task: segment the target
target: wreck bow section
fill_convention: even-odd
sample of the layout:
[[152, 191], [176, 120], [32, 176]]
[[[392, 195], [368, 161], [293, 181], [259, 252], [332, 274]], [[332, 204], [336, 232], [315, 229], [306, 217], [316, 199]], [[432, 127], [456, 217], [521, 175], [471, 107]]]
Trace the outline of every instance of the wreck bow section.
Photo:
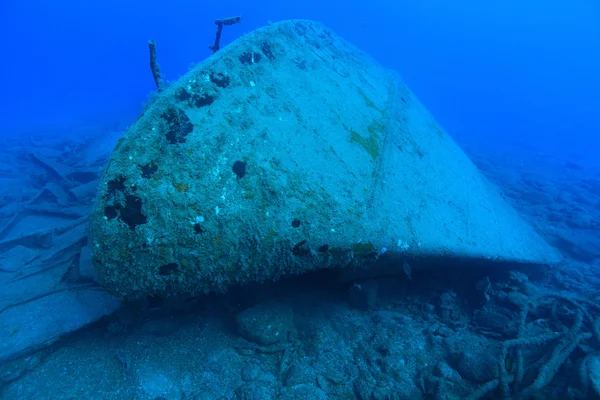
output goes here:
[[502, 199], [396, 75], [386, 70], [320, 24], [308, 21], [286, 21], [264, 27], [223, 48], [164, 90], [120, 139], [106, 168], [91, 222], [93, 257], [98, 279], [109, 292], [131, 299], [154, 294], [200, 293], [222, 291], [235, 284], [271, 279], [319, 268], [369, 265], [380, 258], [461, 256], [527, 262], [553, 262], [557, 255]]

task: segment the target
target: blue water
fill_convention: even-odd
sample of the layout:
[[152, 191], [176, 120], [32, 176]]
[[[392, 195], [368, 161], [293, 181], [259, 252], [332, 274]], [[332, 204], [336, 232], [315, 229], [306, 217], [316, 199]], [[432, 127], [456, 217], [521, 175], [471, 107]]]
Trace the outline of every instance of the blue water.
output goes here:
[[[3, 398], [218, 399], [389, 399], [462, 398], [487, 384], [497, 388], [473, 398], [530, 398], [585, 399], [600, 398], [600, 301], [597, 297], [600, 272], [600, 2], [592, 0], [472, 1], [319, 1], [289, 2], [105, 1], [99, 2], [3, 0], [0, 6], [1, 137], [4, 143], [0, 170], [0, 339], [7, 346], [23, 346], [0, 361], [0, 394]], [[170, 303], [162, 299], [142, 304], [106, 304], [106, 315], [91, 325], [72, 322], [90, 310], [21, 308], [37, 297], [18, 285], [41, 258], [55, 269], [55, 259], [73, 263], [85, 256], [72, 247], [48, 261], [49, 252], [65, 243], [86, 244], [84, 224], [75, 238], [64, 238], [52, 230], [68, 221], [83, 221], [93, 202], [94, 188], [73, 192], [43, 188], [68, 166], [77, 172], [77, 186], [93, 183], [121, 133], [139, 116], [155, 88], [148, 64], [148, 39], [155, 40], [162, 73], [167, 80], [176, 81], [192, 65], [210, 56], [216, 18], [242, 15], [242, 23], [224, 28], [221, 47], [273, 20], [308, 19], [319, 21], [390, 69], [395, 70], [438, 121], [530, 224], [566, 257], [562, 265], [527, 274], [505, 271], [473, 276], [471, 286], [451, 274], [436, 277], [402, 276], [377, 282], [366, 300], [336, 285], [326, 273], [247, 289], [221, 296]], [[293, 344], [279, 348], [248, 340], [253, 318], [277, 325]], [[74, 279], [66, 272], [43, 278], [50, 283], [43, 297], [54, 290], [65, 293], [97, 286], [84, 272]], [[47, 219], [43, 225], [21, 211], [49, 200], [65, 205], [79, 202], [86, 207]], [[38, 335], [38, 320], [47, 318], [44, 328], [74, 333], [30, 346]], [[497, 368], [502, 346], [508, 346], [504, 376]], [[506, 344], [522, 338], [537, 338], [520, 345]]]
[[589, 150], [598, 125], [599, 80], [597, 75], [599, 60], [598, 3], [590, 0], [563, 1], [513, 1], [475, 2], [412, 1], [397, 5], [381, 0], [366, 3], [325, 1], [284, 5], [280, 2], [218, 2], [209, 6], [191, 1], [129, 3], [127, 7], [113, 0], [93, 3], [56, 1], [21, 2], [7, 0], [2, 2], [2, 63], [0, 71], [3, 77], [3, 133], [18, 134], [49, 126], [64, 131], [78, 123], [112, 120], [127, 125], [137, 114], [153, 83], [148, 74], [146, 41], [151, 37], [157, 41], [161, 64], [167, 78], [174, 80], [186, 72], [190, 64], [208, 57], [215, 16], [243, 15], [244, 23], [226, 30], [223, 39], [224, 44], [268, 22], [292, 18], [306, 18], [320, 21], [388, 67], [397, 70], [444, 127], [454, 135], [485, 137], [504, 144], [517, 138], [550, 149], [580, 146]]

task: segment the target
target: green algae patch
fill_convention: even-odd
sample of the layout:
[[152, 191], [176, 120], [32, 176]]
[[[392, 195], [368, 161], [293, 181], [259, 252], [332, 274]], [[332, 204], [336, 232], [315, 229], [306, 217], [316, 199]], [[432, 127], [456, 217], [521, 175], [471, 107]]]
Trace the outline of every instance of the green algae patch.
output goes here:
[[374, 251], [374, 247], [372, 243], [370, 241], [368, 242], [358, 242], [352, 245], [352, 251], [358, 256], [364, 257], [366, 256], [373, 251]]
[[378, 107], [376, 105], [370, 97], [368, 97], [366, 93], [359, 87], [357, 88], [359, 93], [364, 100], [367, 107], [371, 108], [383, 113], [383, 110], [382, 110]]
[[369, 125], [367, 129], [371, 136], [372, 135], [378, 135], [383, 133], [385, 129], [384, 125], [379, 122], [375, 120]]
[[374, 161], [378, 158], [380, 150], [380, 136], [383, 132], [385, 128], [384, 125], [377, 121], [373, 121], [367, 129], [369, 135], [366, 137], [351, 129], [347, 129], [350, 133], [350, 140], [352, 143], [356, 143], [363, 147], [363, 148], [372, 158]]
[[358, 133], [352, 130], [351, 131], [351, 142], [357, 143], [363, 147], [375, 161], [379, 154], [379, 144], [378, 140], [374, 135], [370, 135], [370, 136], [366, 138], [362, 136]]

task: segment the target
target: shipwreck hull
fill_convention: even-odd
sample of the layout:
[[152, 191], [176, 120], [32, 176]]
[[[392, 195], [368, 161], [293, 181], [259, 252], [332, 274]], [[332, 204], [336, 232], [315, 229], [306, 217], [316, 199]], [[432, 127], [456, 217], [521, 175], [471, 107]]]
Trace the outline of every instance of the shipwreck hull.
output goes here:
[[555, 263], [560, 257], [504, 200], [395, 73], [385, 69], [320, 24], [308, 21], [285, 21], [259, 29], [215, 53], [161, 93], [119, 141], [104, 174], [90, 228], [94, 263], [99, 281], [109, 292], [128, 299], [157, 294], [192, 294], [226, 290], [230, 285], [265, 280], [320, 268], [370, 266], [378, 260], [397, 261], [399, 270], [405, 257], [437, 259], [446, 257], [521, 263]]

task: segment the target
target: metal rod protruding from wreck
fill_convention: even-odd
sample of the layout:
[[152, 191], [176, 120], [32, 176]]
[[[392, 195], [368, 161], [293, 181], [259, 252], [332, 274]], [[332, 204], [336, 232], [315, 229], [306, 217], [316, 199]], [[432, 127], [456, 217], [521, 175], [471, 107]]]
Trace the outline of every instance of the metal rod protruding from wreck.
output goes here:
[[149, 47], [150, 59], [150, 66], [151, 70], [158, 92], [162, 92], [164, 89], [164, 81], [160, 72], [160, 68], [157, 62], [156, 51], [156, 46], [154, 40], [149, 40], [148, 43]]
[[228, 26], [236, 24], [241, 22], [241, 16], [232, 17], [221, 19], [214, 20], [217, 27], [216, 35], [214, 44], [208, 47], [214, 52], [220, 50], [220, 40], [223, 28], [223, 26]]

